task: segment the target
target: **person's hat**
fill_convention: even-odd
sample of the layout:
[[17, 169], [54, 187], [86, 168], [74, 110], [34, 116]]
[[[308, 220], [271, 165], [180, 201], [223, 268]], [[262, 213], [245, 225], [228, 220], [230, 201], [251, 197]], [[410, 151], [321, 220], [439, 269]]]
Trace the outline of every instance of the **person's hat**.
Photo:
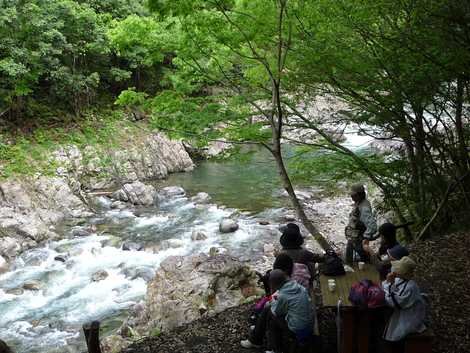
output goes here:
[[365, 193], [365, 189], [363, 184], [358, 183], [356, 184], [352, 184], [350, 192], [352, 196], [352, 194]]
[[378, 230], [379, 234], [384, 235], [392, 235], [396, 234], [396, 227], [394, 224], [387, 222], [379, 226]]
[[289, 223], [283, 230], [280, 240], [280, 242], [281, 246], [285, 249], [293, 249], [300, 248], [301, 246], [304, 242], [304, 240], [297, 225], [293, 223]]
[[400, 260], [396, 261], [392, 261], [391, 263], [393, 270], [393, 272], [397, 273], [399, 275], [405, 276], [409, 276], [413, 275], [416, 265], [415, 261], [413, 260], [408, 256], [403, 256]]
[[404, 247], [403, 246], [398, 244], [387, 250], [387, 252], [390, 257], [394, 259], [399, 260], [404, 257], [409, 255], [409, 251]]

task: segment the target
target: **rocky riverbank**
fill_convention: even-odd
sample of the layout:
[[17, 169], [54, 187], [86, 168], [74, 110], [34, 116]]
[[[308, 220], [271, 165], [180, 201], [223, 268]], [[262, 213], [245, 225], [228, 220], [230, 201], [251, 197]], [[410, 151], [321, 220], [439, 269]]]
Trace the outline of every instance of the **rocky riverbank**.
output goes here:
[[[33, 248], [43, 241], [56, 239], [60, 237], [55, 227], [62, 219], [71, 218], [77, 220], [91, 216], [95, 209], [96, 195], [104, 190], [108, 190], [141, 181], [166, 178], [170, 173], [192, 170], [194, 164], [181, 142], [170, 140], [163, 135], [142, 132], [128, 137], [115, 147], [88, 147], [81, 150], [76, 146], [72, 145], [59, 148], [50, 157], [50, 163], [55, 166], [55, 176], [38, 175], [18, 177], [0, 182], [0, 273], [8, 268], [8, 263], [19, 254], [28, 249]], [[146, 193], [141, 190], [142, 196]], [[136, 187], [143, 189], [142, 185]]]
[[[418, 266], [415, 278], [422, 290], [428, 293], [430, 297], [429, 315], [432, 329], [435, 335], [433, 347], [433, 353], [445, 353], [468, 352], [470, 348], [469, 308], [467, 304], [470, 299], [468, 292], [468, 277], [465, 271], [470, 265], [470, 259], [467, 253], [470, 246], [470, 237], [468, 232], [459, 232], [416, 243], [411, 246], [412, 256], [417, 260]], [[174, 329], [150, 336], [136, 342], [121, 353], [166, 353], [171, 352], [194, 353], [254, 353], [260, 350], [245, 350], [240, 347], [240, 340], [246, 339], [248, 332], [248, 318], [250, 314], [250, 305], [243, 305], [231, 308], [207, 318], [202, 318]], [[336, 342], [335, 315], [331, 310], [319, 308], [318, 316], [323, 345], [322, 352], [336, 352]]]

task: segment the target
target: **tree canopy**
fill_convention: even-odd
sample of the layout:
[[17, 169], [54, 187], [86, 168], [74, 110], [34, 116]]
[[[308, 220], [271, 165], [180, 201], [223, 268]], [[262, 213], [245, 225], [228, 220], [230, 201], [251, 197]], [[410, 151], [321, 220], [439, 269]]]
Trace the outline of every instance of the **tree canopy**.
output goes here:
[[[294, 192], [291, 177], [313, 178], [315, 174], [329, 172], [334, 165], [343, 165], [334, 174], [336, 179], [361, 175], [375, 183], [384, 195], [384, 208], [394, 210], [400, 222], [413, 220], [423, 235], [432, 228], [443, 229], [457, 221], [470, 209], [469, 182], [469, 121], [470, 3], [453, 0], [405, 0], [401, 1], [371, 0], [306, 1], [302, 0], [108, 0], [104, 1], [40, 0], [31, 1], [3, 0], [0, 15], [0, 117], [13, 124], [36, 117], [47, 120], [53, 119], [50, 106], [79, 116], [86, 109], [116, 98], [116, 104], [149, 118], [149, 124], [172, 135], [191, 139], [199, 145], [213, 139], [258, 145], [268, 149], [275, 157], [284, 185], [304, 223], [308, 223]], [[395, 147], [384, 152], [350, 150], [337, 136], [346, 130], [372, 136]], [[347, 109], [325, 117], [314, 114], [317, 97], [332, 97], [346, 105]], [[316, 157], [297, 159], [294, 169], [285, 165], [281, 146], [286, 143], [297, 146], [300, 154]], [[313, 139], [298, 138], [307, 132]]]

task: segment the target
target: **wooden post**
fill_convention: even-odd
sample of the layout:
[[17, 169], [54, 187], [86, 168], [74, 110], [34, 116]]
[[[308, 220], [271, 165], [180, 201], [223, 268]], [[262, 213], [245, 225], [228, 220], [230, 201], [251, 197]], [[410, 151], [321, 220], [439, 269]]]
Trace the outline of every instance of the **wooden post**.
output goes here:
[[354, 338], [355, 334], [354, 330], [355, 326], [355, 308], [348, 307], [341, 310], [342, 319], [341, 328], [341, 339], [338, 343], [340, 346], [340, 353], [354, 353]]
[[98, 321], [93, 321], [93, 322], [86, 324], [83, 325], [83, 329], [88, 350], [88, 353], [101, 353], [99, 338], [100, 322]]
[[362, 310], [356, 310], [357, 318], [357, 326], [356, 335], [357, 339], [358, 353], [369, 353], [369, 346], [370, 332], [369, 328], [370, 324], [370, 312], [366, 309]]

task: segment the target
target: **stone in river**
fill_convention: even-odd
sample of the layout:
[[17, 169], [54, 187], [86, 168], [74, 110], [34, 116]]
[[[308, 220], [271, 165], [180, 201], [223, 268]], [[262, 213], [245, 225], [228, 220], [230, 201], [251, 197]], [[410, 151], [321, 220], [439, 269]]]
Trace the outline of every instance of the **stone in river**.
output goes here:
[[122, 246], [122, 250], [127, 251], [140, 251], [144, 249], [144, 246], [141, 244], [133, 242], [124, 242]]
[[33, 280], [28, 280], [30, 281], [27, 281], [23, 284], [22, 288], [26, 290], [38, 291], [39, 290], [41, 286], [40, 282]]
[[55, 257], [54, 258], [55, 261], [66, 262], [66, 256], [64, 255], [59, 255]]
[[191, 240], [196, 241], [200, 240], [204, 240], [207, 239], [207, 235], [204, 232], [200, 231], [193, 231], [191, 236]]
[[72, 235], [76, 237], [86, 237], [91, 235], [91, 234], [88, 230], [82, 229], [76, 229], [72, 231]]
[[211, 198], [210, 195], [204, 192], [200, 192], [191, 198], [192, 203], [193, 202], [198, 203], [204, 203], [208, 202]]
[[5, 293], [13, 295], [17, 295], [18, 296], [23, 294], [24, 292], [25, 291], [21, 288], [10, 288], [12, 289], [7, 289], [5, 292]]
[[237, 229], [238, 231], [239, 226], [237, 222], [231, 219], [227, 218], [226, 218], [222, 220], [219, 225], [219, 231], [222, 233], [228, 233], [235, 232]]
[[178, 196], [184, 196], [186, 193], [184, 189], [182, 187], [178, 186], [170, 186], [162, 188], [159, 192], [161, 194], [165, 197]]
[[110, 275], [104, 270], [100, 270], [96, 272], [92, 275], [92, 281], [97, 282], [105, 279]]

